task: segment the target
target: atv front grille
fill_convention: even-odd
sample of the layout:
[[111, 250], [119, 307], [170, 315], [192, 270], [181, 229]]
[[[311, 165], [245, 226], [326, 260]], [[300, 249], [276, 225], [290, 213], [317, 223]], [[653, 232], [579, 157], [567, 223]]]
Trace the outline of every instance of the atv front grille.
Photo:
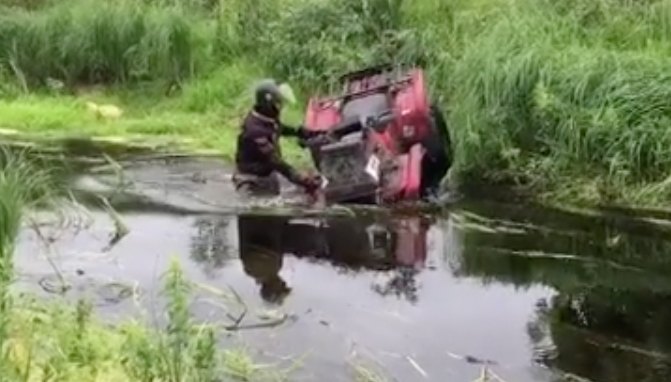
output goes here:
[[368, 159], [363, 141], [359, 140], [343, 140], [339, 142], [323, 146], [320, 155], [321, 159], [320, 161], [321, 173], [327, 179], [328, 183], [326, 190], [327, 198], [332, 201], [343, 201], [371, 196], [375, 195], [377, 188], [377, 180], [370, 174], [366, 170]]

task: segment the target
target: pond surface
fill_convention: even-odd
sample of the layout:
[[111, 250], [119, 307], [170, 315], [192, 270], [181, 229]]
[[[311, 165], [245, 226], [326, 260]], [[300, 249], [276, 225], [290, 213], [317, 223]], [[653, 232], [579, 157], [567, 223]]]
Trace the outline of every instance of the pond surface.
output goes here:
[[[50, 295], [61, 285], [54, 268], [70, 286], [64, 298], [91, 298], [101, 317], [112, 321], [132, 316], [143, 317], [156, 324], [163, 322], [162, 272], [177, 258], [187, 277], [201, 287], [193, 293], [192, 311], [199, 320], [217, 322], [236, 330], [222, 340], [226, 344], [244, 344], [254, 354], [269, 362], [299, 360], [299, 368], [292, 372], [291, 381], [351, 381], [353, 362], [382, 370], [393, 381], [475, 381], [485, 365], [506, 382], [549, 381], [671, 381], [671, 245], [669, 228], [633, 218], [579, 216], [557, 211], [483, 201], [464, 201], [439, 214], [395, 214], [388, 211], [366, 211], [296, 217], [261, 208], [245, 212], [230, 209], [239, 203], [226, 187], [226, 177], [214, 165], [197, 177], [191, 167], [144, 168], [128, 171], [136, 195], [144, 195], [142, 201], [118, 197], [114, 200], [129, 233], [110, 246], [110, 239], [116, 231], [114, 220], [105, 211], [95, 211], [61, 226], [43, 226], [41, 232], [49, 246], [30, 228], [21, 233], [17, 259], [19, 285]], [[103, 176], [79, 179], [80, 185], [98, 181], [96, 192], [110, 191]], [[232, 298], [232, 289], [245, 304], [247, 312]], [[148, 199], [163, 201], [159, 207], [149, 208]], [[220, 209], [204, 202], [218, 200]], [[212, 291], [226, 291], [227, 300]]]

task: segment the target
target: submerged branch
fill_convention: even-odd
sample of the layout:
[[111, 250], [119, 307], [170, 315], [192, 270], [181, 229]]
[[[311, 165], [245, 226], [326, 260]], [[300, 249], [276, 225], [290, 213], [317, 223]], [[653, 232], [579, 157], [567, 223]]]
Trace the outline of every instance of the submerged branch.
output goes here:
[[282, 314], [281, 316], [273, 320], [249, 324], [242, 324], [238, 323], [231, 325], [224, 325], [223, 328], [228, 331], [236, 331], [256, 329], [273, 328], [283, 324], [288, 318], [288, 314]]
[[100, 198], [104, 204], [106, 211], [114, 223], [115, 229], [114, 233], [111, 238], [107, 246], [102, 250], [106, 252], [110, 250], [128, 234], [131, 232], [120, 216], [116, 211], [111, 205], [106, 197], [100, 196]]
[[30, 219], [30, 224], [33, 230], [36, 234], [40, 240], [45, 250], [45, 256], [48, 262], [59, 280], [61, 285], [59, 289], [53, 289], [45, 284], [46, 282], [44, 278], [40, 280], [39, 285], [46, 291], [52, 293], [57, 293], [62, 294], [69, 290], [71, 287], [58, 267], [51, 256], [52, 250], [51, 242], [43, 234], [37, 223], [34, 219]]

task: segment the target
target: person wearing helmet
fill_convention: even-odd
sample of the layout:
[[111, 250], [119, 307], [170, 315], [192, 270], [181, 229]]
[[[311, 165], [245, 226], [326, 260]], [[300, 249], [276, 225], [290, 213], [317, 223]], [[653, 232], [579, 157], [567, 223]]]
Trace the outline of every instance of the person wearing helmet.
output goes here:
[[279, 143], [279, 136], [307, 137], [307, 132], [302, 127], [296, 128], [283, 124], [280, 120], [281, 112], [285, 102], [296, 102], [290, 89], [284, 85], [280, 85], [273, 80], [263, 80], [255, 89], [255, 104], [244, 120], [241, 131], [238, 136], [236, 158], [236, 173], [233, 178], [237, 190], [255, 194], [266, 194], [277, 195], [280, 191], [279, 181], [276, 174], [281, 174], [291, 182], [302, 187], [311, 194], [320, 187], [320, 181], [318, 177], [301, 174], [283, 159]]

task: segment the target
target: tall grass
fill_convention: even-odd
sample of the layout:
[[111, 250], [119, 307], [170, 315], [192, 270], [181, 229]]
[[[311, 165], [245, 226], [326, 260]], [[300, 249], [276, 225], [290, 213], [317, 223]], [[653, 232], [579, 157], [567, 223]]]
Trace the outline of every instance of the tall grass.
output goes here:
[[285, 8], [281, 18], [268, 20], [271, 33], [267, 33], [259, 44], [266, 53], [263, 57], [267, 67], [278, 76], [295, 79], [301, 84], [315, 89], [327, 84], [345, 71], [358, 69], [362, 66], [373, 65], [395, 60], [399, 57], [404, 48], [402, 42], [404, 35], [400, 32], [402, 18], [401, 11], [402, 0], [333, 0], [329, 1], [305, 0], [298, 6]]
[[13, 311], [13, 299], [9, 289], [14, 279], [14, 267], [13, 254], [15, 241], [20, 229], [23, 214], [26, 209], [49, 202], [57, 189], [55, 179], [47, 167], [41, 166], [25, 152], [14, 152], [0, 146], [0, 370], [3, 376], [13, 372], [7, 361], [7, 351], [12, 331], [11, 326]]
[[[269, 58], [275, 71], [311, 84], [320, 83], [335, 73], [383, 60], [423, 65], [429, 72], [434, 97], [449, 111], [449, 124], [456, 139], [455, 163], [457, 180], [465, 181], [523, 182], [542, 191], [570, 189], [581, 183], [599, 181], [596, 195], [570, 195], [579, 198], [637, 199], [644, 192], [669, 199], [670, 137], [668, 128], [671, 111], [668, 101], [671, 89], [667, 56], [670, 51], [671, 4], [665, 1], [652, 0], [640, 2], [620, 0], [554, 2], [542, 0], [432, 2], [428, 1], [335, 1], [314, 3], [293, 11], [278, 23]], [[637, 189], [638, 194], [625, 191]]]
[[49, 77], [63, 81], [67, 84], [123, 82], [142, 80], [180, 81], [192, 74], [199, 58], [201, 33], [188, 15], [179, 7], [158, 7], [131, 1], [112, 2], [89, 0], [59, 2], [41, 10], [4, 10], [0, 15], [0, 60], [16, 77], [30, 85], [44, 85]]
[[[671, 113], [667, 101], [671, 85], [666, 57], [671, 51], [671, 4], [663, 0], [571, 0], [559, 2], [547, 0], [280, 0], [276, 1], [208, 0], [148, 0], [139, 2], [98, 0], [67, 0], [31, 10], [14, 9], [0, 15], [0, 76], [15, 78], [29, 87], [55, 77], [69, 84], [152, 81], [180, 82], [195, 75], [197, 79], [186, 81], [187, 108], [194, 112], [237, 109], [243, 86], [263, 74], [292, 80], [305, 94], [325, 89], [336, 75], [348, 70], [386, 61], [424, 66], [431, 82], [432, 96], [448, 113], [455, 146], [455, 173], [460, 181], [501, 181], [522, 183], [557, 194], [592, 182], [599, 191], [591, 196], [568, 192], [574, 197], [601, 198], [611, 190], [616, 198], [671, 198], [667, 125]], [[232, 63], [243, 63], [233, 79], [221, 69], [233, 67]], [[0, 94], [14, 92], [16, 88], [0, 86]]]
[[20, 227], [23, 210], [47, 202], [54, 193], [56, 183], [49, 170], [36, 164], [25, 152], [19, 153], [0, 147], [0, 350], [7, 337], [7, 328], [11, 307], [11, 297], [8, 290], [14, 278], [13, 258], [14, 243]]
[[[669, 41], [658, 37], [667, 30], [671, 9], [666, 2], [637, 2], [615, 1], [589, 2], [575, 1], [572, 8], [541, 0], [528, 1], [518, 0], [514, 6], [499, 10], [503, 14], [491, 22], [464, 51], [454, 67], [452, 85], [454, 110], [451, 119], [458, 141], [457, 166], [464, 175], [483, 174], [492, 177], [503, 173], [537, 182], [552, 183], [553, 188], [573, 177], [603, 176], [613, 189], [620, 185], [633, 185], [643, 182], [659, 182], [669, 176], [669, 134], [666, 128], [671, 112], [667, 101], [671, 88], [665, 56], [671, 47]], [[650, 24], [641, 28], [635, 24], [644, 20]]]

